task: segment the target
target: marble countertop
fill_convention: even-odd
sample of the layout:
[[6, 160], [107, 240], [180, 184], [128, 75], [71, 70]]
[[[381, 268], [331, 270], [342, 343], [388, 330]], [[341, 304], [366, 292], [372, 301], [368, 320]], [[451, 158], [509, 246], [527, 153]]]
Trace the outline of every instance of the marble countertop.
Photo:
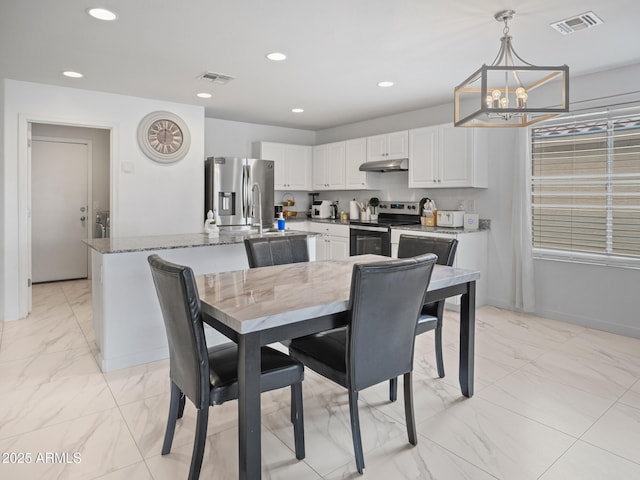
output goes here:
[[[148, 236], [116, 238], [99, 238], [83, 241], [88, 246], [100, 253], [105, 254], [136, 252], [155, 250], [198, 247], [224, 245], [242, 243], [245, 238], [262, 237], [258, 234], [242, 234], [237, 231], [228, 233], [222, 230], [218, 237], [210, 237], [203, 233]], [[287, 230], [283, 232], [269, 232], [262, 236], [293, 235], [299, 235], [316, 236], [320, 234], [294, 230]]]
[[[332, 260], [316, 262], [306, 262], [196, 276], [203, 312], [215, 318], [237, 332], [244, 333], [268, 329], [303, 320], [346, 311], [348, 307], [353, 263], [367, 263], [389, 260], [388, 258], [375, 255], [361, 255], [342, 260]], [[429, 286], [429, 291], [476, 280], [481, 276], [478, 271], [435, 265]]]
[[[455, 228], [451, 227], [427, 227], [420, 225], [404, 225], [400, 226], [394, 226], [393, 229], [400, 230], [406, 230], [427, 232], [455, 234], [464, 233], [471, 233], [478, 230], [466, 230], [462, 227]], [[324, 223], [340, 225], [350, 225], [350, 221], [341, 221], [337, 219], [311, 219], [310, 221], [314, 223]], [[490, 230], [490, 220], [481, 219], [479, 223], [479, 230]], [[375, 221], [369, 223], [372, 225], [380, 225]], [[358, 224], [362, 224], [362, 222], [358, 222]]]
[[437, 227], [430, 227], [419, 225], [407, 225], [392, 227], [395, 230], [411, 231], [415, 231], [437, 233], [455, 234], [466, 233], [471, 233], [479, 231], [489, 230], [488, 226], [484, 226], [481, 224], [479, 230], [466, 230], [462, 227]]

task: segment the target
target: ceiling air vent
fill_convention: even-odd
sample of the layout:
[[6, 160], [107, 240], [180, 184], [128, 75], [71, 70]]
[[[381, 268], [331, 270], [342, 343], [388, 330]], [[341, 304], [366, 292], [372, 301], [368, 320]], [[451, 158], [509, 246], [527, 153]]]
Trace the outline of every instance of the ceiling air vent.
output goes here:
[[550, 24], [550, 26], [562, 34], [565, 35], [571, 34], [581, 30], [587, 29], [604, 23], [594, 12], [591, 11]]
[[230, 81], [234, 79], [234, 77], [222, 74], [211, 72], [207, 72], [199, 77], [202, 80], [206, 80], [216, 84], [226, 85]]

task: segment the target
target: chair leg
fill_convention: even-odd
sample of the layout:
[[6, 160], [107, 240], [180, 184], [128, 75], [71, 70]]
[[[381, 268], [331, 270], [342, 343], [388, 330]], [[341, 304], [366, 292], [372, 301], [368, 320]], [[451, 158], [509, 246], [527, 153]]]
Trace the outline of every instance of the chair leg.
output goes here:
[[397, 400], [397, 384], [398, 380], [397, 377], [396, 377], [389, 380], [389, 399], [392, 403], [393, 402]]
[[196, 433], [194, 443], [191, 463], [188, 478], [190, 480], [197, 480], [199, 479], [205, 446], [208, 421], [208, 416], [209, 408], [206, 407], [197, 411], [197, 418]]
[[185, 397], [184, 393], [181, 393], [179, 401], [178, 412], [177, 419], [182, 418], [185, 406], [186, 395]]
[[412, 372], [409, 372], [404, 375], [403, 381], [404, 387], [404, 393], [405, 415], [407, 430], [409, 441], [412, 445], [417, 445], [417, 439], [413, 400], [412, 377]]
[[363, 474], [364, 464], [359, 417], [358, 406], [358, 392], [349, 389], [349, 402], [351, 425], [352, 435], [357, 469], [360, 474]]
[[299, 460], [305, 459], [304, 425], [303, 406], [302, 383], [300, 382], [291, 385], [291, 395], [292, 399], [291, 408], [291, 416], [293, 420], [295, 447], [296, 458]]
[[163, 445], [161, 453], [164, 455], [170, 453], [176, 425], [177, 418], [179, 418], [179, 406], [180, 400], [183, 395], [178, 386], [172, 381], [171, 384], [171, 391], [169, 412]]
[[443, 359], [442, 338], [442, 324], [439, 322], [435, 330], [435, 344], [436, 356], [437, 368], [438, 374], [440, 378], [444, 378], [445, 376]]

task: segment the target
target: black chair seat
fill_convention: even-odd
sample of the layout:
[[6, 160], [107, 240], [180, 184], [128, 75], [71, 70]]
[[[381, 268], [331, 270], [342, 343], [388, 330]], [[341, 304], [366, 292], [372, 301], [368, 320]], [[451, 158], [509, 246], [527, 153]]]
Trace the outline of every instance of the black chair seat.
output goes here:
[[424, 314], [424, 309], [423, 312], [418, 319], [416, 330], [416, 335], [419, 334], [436, 329], [438, 321], [438, 317], [432, 315]]
[[342, 386], [347, 386], [346, 359], [347, 331], [346, 327], [336, 329], [291, 340], [289, 347], [290, 352], [299, 360], [310, 368]]
[[[230, 400], [238, 399], [237, 343], [227, 343], [208, 349], [209, 357], [211, 388], [211, 405], [219, 405]], [[281, 388], [303, 381], [304, 373], [304, 368], [302, 364], [283, 353], [268, 347], [261, 347], [261, 391], [264, 392]]]

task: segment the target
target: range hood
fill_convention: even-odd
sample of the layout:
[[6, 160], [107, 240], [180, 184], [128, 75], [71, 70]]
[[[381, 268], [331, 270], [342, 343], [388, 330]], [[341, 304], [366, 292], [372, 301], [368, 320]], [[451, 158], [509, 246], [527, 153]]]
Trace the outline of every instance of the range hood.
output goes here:
[[367, 162], [360, 165], [359, 170], [366, 172], [385, 172], [408, 171], [408, 159], [406, 158], [404, 159], [396, 159]]

